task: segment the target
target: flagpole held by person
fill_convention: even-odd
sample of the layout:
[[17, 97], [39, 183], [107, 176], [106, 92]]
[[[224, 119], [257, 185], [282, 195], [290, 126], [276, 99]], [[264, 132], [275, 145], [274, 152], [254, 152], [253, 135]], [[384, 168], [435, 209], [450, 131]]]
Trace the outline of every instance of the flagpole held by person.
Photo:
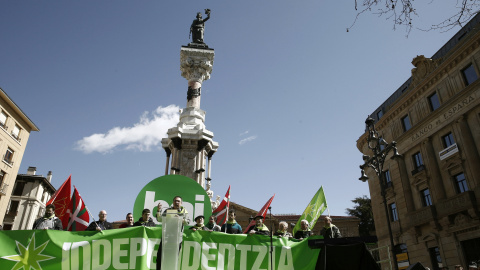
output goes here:
[[296, 232], [300, 230], [305, 231], [305, 228], [302, 228], [302, 222], [308, 224], [308, 228], [309, 230], [313, 228], [318, 219], [321, 215], [327, 209], [327, 203], [323, 188], [322, 185], [317, 192], [313, 197], [294, 227], [291, 233], [295, 236]]

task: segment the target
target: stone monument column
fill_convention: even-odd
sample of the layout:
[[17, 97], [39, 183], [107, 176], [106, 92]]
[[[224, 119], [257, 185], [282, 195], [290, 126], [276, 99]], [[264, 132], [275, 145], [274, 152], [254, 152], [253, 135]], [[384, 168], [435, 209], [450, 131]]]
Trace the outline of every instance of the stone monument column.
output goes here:
[[[180, 53], [180, 64], [181, 76], [188, 80], [187, 99], [186, 108], [183, 108], [180, 113], [180, 118], [177, 126], [169, 129], [167, 133], [169, 138], [162, 138], [162, 146], [168, 154], [168, 150], [172, 153], [170, 174], [178, 174], [192, 178], [203, 187], [205, 187], [206, 159], [208, 155], [213, 155], [216, 151], [218, 147], [218, 143], [213, 140], [213, 133], [205, 128], [205, 112], [200, 107], [202, 82], [209, 79], [212, 71], [214, 56], [214, 50], [207, 47], [182, 46]], [[167, 158], [167, 167], [169, 161]]]

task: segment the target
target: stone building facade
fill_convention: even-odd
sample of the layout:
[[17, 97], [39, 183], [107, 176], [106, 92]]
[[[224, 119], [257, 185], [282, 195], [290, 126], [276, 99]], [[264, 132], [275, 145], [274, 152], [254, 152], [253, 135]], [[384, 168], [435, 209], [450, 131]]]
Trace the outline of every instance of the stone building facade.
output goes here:
[[[0, 164], [0, 222], [3, 221], [5, 216], [12, 217], [17, 213], [11, 209], [10, 198], [16, 178], [31, 131], [39, 131], [39, 129], [15, 103], [6, 93], [3, 89], [0, 88], [0, 152], [2, 156]], [[8, 224], [3, 227], [9, 228]]]
[[[410, 265], [417, 262], [434, 269], [445, 267], [452, 269], [455, 264], [466, 266], [480, 260], [480, 82], [480, 16], [477, 15], [434, 55], [429, 58], [418, 56], [413, 59], [412, 76], [378, 108], [371, 115], [380, 136], [388, 142], [396, 141], [398, 150], [402, 157], [393, 159], [387, 158], [383, 174], [385, 178], [386, 196], [389, 212], [387, 218], [385, 212], [378, 178], [373, 170], [366, 168], [379, 246], [386, 246], [390, 244], [387, 222], [391, 224], [395, 246], [394, 250], [397, 254], [407, 252]], [[357, 141], [357, 148], [365, 155], [371, 154], [366, 143], [368, 133], [364, 133]]]
[[11, 195], [10, 204], [10, 212], [15, 213], [15, 215], [6, 215], [3, 221], [5, 229], [16, 230], [28, 230], [32, 229], [34, 221], [38, 218], [43, 216], [44, 214], [46, 203], [57, 190], [51, 185], [52, 173], [50, 170], [46, 177], [42, 175], [36, 175], [36, 167], [29, 167], [27, 173], [28, 174], [17, 174], [16, 181]]

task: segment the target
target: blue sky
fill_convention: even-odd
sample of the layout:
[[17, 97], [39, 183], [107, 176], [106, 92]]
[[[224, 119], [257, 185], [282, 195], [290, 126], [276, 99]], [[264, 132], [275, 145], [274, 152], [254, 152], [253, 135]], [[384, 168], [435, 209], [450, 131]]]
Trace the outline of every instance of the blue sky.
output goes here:
[[[105, 1], [0, 1], [0, 85], [41, 130], [31, 134], [19, 173], [26, 173], [28, 166], [36, 166], [38, 175], [53, 171], [53, 185], [58, 188], [69, 174], [94, 216], [101, 209], [107, 209], [110, 221], [123, 219], [126, 213], [132, 211], [135, 198], [145, 184], [164, 173], [165, 155], [160, 142], [166, 131], [178, 121], [178, 109], [186, 106], [187, 80], [180, 76], [180, 46], [188, 44], [189, 27], [197, 12], [212, 9], [211, 19], [206, 23], [205, 42], [216, 51], [211, 79], [203, 82], [201, 108], [206, 111], [206, 125], [220, 146], [212, 161], [212, 190], [222, 197], [231, 184], [231, 200], [258, 211], [275, 192], [272, 208], [273, 214], [292, 213], [301, 214], [319, 187], [323, 185], [331, 215], [343, 215], [355, 197], [369, 194], [367, 183], [359, 182], [361, 157], [355, 143], [364, 130], [364, 120], [410, 76], [411, 60], [418, 55], [432, 56], [459, 28], [446, 32], [413, 30], [407, 38], [403, 27], [393, 31], [391, 21], [371, 15], [362, 16], [347, 34], [346, 30], [355, 18], [354, 1], [249, 1]], [[455, 10], [453, 4], [434, 1], [417, 8], [421, 16], [415, 19], [416, 27], [427, 28]]]

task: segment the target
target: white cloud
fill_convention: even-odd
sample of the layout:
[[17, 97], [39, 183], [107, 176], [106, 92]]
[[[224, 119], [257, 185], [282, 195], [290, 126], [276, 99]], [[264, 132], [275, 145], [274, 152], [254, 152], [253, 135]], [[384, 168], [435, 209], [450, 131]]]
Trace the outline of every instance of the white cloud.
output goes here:
[[255, 140], [257, 138], [256, 134], [255, 136], [250, 136], [246, 138], [239, 141], [239, 144], [242, 145], [248, 142]]
[[140, 118], [139, 122], [130, 127], [114, 127], [104, 134], [100, 133], [93, 134], [80, 140], [75, 143], [75, 149], [83, 152], [87, 154], [94, 152], [104, 153], [112, 152], [116, 148], [123, 147], [128, 150], [150, 151], [156, 146], [160, 144], [162, 138], [166, 137], [166, 133], [168, 129], [176, 126], [179, 120], [179, 107], [175, 105], [170, 105], [166, 107], [159, 106], [154, 112], [144, 112]]
[[242, 133], [238, 135], [241, 136], [245, 135], [249, 133], [248, 129], [247, 131], [246, 131]]

